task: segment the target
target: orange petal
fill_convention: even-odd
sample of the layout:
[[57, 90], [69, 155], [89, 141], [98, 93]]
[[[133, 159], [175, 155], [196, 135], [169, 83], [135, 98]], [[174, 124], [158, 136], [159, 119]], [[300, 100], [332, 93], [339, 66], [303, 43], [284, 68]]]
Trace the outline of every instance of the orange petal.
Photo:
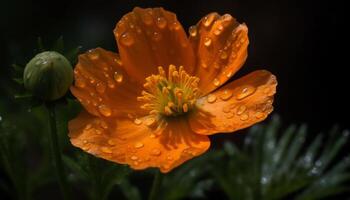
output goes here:
[[200, 134], [209, 135], [221, 132], [231, 132], [245, 128], [263, 120], [271, 113], [273, 109], [272, 104], [277, 84], [276, 77], [269, 72], [264, 70], [260, 70], [249, 74], [239, 79], [200, 99], [197, 104], [198, 110], [190, 116], [190, 123], [192, 130]]
[[89, 51], [86, 53], [79, 56], [79, 60], [74, 70], [75, 82], [75, 86], [71, 86], [71, 91], [78, 99], [80, 101], [87, 111], [96, 116], [109, 117], [120, 115], [128, 115], [143, 114], [145, 111], [140, 109], [141, 103], [136, 100], [137, 96], [141, 94], [142, 87], [130, 78], [122, 68], [122, 64], [118, 55], [114, 53], [98, 48]]
[[247, 47], [249, 42], [248, 37], [248, 27], [244, 24], [239, 24], [231, 15], [227, 14], [221, 16], [216, 13], [212, 13], [201, 19], [197, 25], [190, 28], [190, 41], [195, 51], [197, 58], [196, 76], [200, 78], [199, 87], [204, 94], [207, 94], [226, 82], [231, 76], [239, 70], [244, 63], [247, 57]]
[[109, 118], [103, 119], [95, 117], [83, 111], [77, 118], [69, 122], [69, 134], [72, 144], [94, 155], [117, 163], [130, 165], [134, 169], [144, 169], [150, 167], [158, 167], [164, 173], [168, 172], [188, 160], [205, 152], [210, 147], [210, 142], [207, 136], [198, 135], [191, 130], [187, 122], [183, 119], [166, 122], [163, 121], [163, 125], [158, 128], [156, 124], [149, 123], [150, 116], [139, 119], [132, 120], [127, 118]]
[[161, 8], [147, 9], [135, 8], [133, 11], [125, 15], [118, 23], [114, 31], [116, 38], [120, 54], [126, 71], [133, 76], [136, 77], [139, 82], [144, 83], [144, 79], [152, 74], [157, 74], [158, 66], [168, 67], [171, 63], [177, 66], [184, 66], [185, 70], [190, 73], [194, 70], [195, 60], [194, 53], [184, 30], [180, 23], [177, 20], [175, 14]]

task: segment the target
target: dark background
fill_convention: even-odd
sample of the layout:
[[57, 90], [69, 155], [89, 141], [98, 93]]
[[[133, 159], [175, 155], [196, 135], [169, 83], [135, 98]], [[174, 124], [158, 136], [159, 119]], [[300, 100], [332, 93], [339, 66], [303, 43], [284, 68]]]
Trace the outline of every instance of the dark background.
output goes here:
[[9, 83], [9, 65], [14, 62], [24, 63], [32, 56], [37, 37], [41, 36], [49, 45], [62, 34], [68, 46], [83, 45], [83, 51], [100, 46], [106, 49], [117, 51], [116, 44], [112, 31], [117, 21], [136, 6], [145, 7], [161, 6], [176, 13], [180, 21], [186, 29], [197, 22], [203, 16], [214, 11], [221, 14], [229, 13], [248, 25], [250, 37], [249, 55], [245, 67], [234, 77], [236, 78], [254, 70], [263, 68], [272, 72], [277, 76], [279, 84], [275, 104], [275, 112], [281, 115], [282, 120], [286, 123], [307, 123], [313, 133], [330, 129], [334, 124], [338, 124], [343, 128], [349, 128], [348, 120], [350, 115], [350, 99], [348, 93], [348, 49], [344, 48], [348, 35], [344, 32], [348, 24], [345, 18], [345, 2], [330, 1], [260, 0], [255, 1], [251, 0], [193, 0], [181, 1], [177, 0], [147, 1], [143, 0], [81, 1], [62, 0], [58, 1], [40, 1], [2, 0], [0, 4], [1, 36], [0, 85], [1, 99], [6, 95], [6, 88]]

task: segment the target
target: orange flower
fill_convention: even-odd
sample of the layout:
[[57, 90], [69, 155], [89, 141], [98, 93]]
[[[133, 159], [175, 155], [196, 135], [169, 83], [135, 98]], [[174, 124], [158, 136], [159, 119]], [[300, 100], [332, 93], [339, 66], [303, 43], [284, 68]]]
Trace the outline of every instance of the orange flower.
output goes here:
[[210, 145], [209, 135], [225, 132], [229, 133], [252, 125], [265, 119], [272, 110], [273, 95], [275, 94], [277, 82], [275, 76], [264, 70], [255, 71], [220, 88], [244, 63], [247, 57], [248, 31], [246, 24], [240, 24], [231, 16], [227, 14], [221, 16], [216, 13], [211, 13], [199, 21], [197, 25], [190, 27], [188, 37], [174, 14], [161, 8], [147, 9], [135, 8], [132, 12], [128, 13], [119, 21], [114, 31], [119, 50], [118, 54], [99, 48], [91, 50], [79, 56], [79, 61], [75, 68], [75, 85], [70, 89], [86, 109], [80, 115], [69, 123], [69, 134], [72, 144], [96, 156], [115, 162], [129, 165], [135, 169], [144, 169], [150, 167], [158, 167], [163, 173], [168, 172], [186, 161], [207, 151]]

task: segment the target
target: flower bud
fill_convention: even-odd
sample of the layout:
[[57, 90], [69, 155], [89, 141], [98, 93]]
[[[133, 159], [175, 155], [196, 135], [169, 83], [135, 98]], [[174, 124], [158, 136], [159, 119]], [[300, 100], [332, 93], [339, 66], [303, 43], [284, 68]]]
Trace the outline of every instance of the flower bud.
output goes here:
[[23, 77], [24, 83], [25, 88], [32, 92], [36, 96], [41, 99], [46, 100], [55, 100], [60, 98], [65, 95], [73, 81], [73, 72], [72, 67], [69, 61], [62, 55], [56, 52], [52, 51], [47, 51], [38, 54], [32, 59], [28, 62], [25, 68]]

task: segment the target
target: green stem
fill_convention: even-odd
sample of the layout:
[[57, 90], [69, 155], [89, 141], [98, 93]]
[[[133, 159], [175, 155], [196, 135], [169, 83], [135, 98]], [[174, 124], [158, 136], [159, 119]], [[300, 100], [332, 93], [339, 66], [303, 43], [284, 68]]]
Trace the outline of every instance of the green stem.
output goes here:
[[157, 170], [155, 174], [155, 175], [152, 186], [151, 190], [149, 194], [148, 200], [156, 200], [157, 198], [157, 194], [159, 193], [159, 189], [160, 189], [163, 176], [159, 170]]
[[49, 114], [50, 134], [51, 150], [52, 156], [54, 160], [54, 166], [59, 183], [60, 188], [62, 193], [63, 199], [67, 200], [70, 199], [69, 190], [65, 174], [62, 160], [61, 151], [59, 145], [57, 133], [56, 122], [55, 103], [48, 103], [46, 104]]

